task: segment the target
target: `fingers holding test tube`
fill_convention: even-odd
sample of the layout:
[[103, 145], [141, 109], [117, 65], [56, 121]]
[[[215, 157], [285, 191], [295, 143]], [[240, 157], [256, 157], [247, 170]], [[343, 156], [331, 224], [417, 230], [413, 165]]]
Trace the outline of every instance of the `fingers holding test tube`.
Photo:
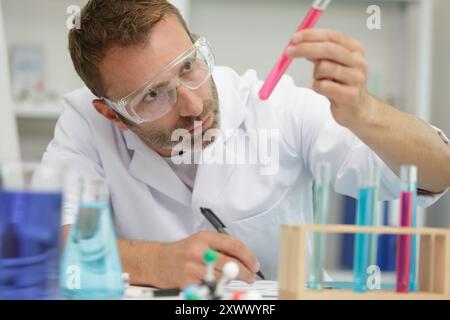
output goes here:
[[330, 29], [308, 29], [294, 33], [291, 40], [291, 44], [296, 45], [303, 41], [304, 42], [330, 42], [342, 46], [351, 51], [354, 52], [354, 51], [359, 52], [364, 55], [365, 53], [365, 48], [363, 44], [355, 39], [350, 37], [344, 33], [340, 32]]
[[[284, 51], [275, 64], [260, 90], [259, 95], [260, 99], [265, 100], [269, 99], [273, 91], [283, 75], [285, 73], [292, 61], [292, 58], [288, 57]], [[301, 30], [305, 30], [310, 28], [314, 28], [320, 17], [324, 11], [328, 6], [332, 0], [314, 0], [314, 1], [307, 14], [301, 23], [297, 30], [297, 32]]]
[[314, 63], [313, 84], [313, 89], [320, 94], [324, 95], [330, 100], [333, 114], [336, 121], [342, 125], [351, 128], [361, 122], [361, 118], [369, 115], [371, 97], [367, 91], [367, 81], [368, 65], [365, 56], [365, 50], [363, 45], [356, 40], [342, 33], [333, 30], [321, 29], [309, 29], [295, 33], [292, 38], [290, 46], [286, 50], [286, 55], [293, 59], [300, 58], [304, 58]]

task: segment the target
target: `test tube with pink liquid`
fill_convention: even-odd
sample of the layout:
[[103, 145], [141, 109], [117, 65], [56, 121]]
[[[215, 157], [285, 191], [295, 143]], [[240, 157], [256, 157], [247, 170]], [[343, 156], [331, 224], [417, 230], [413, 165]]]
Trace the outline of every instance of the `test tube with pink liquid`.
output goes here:
[[[260, 91], [259, 96], [261, 100], [267, 100], [271, 95], [276, 86], [281, 78], [288, 68], [292, 61], [292, 59], [290, 58], [283, 52], [270, 73]], [[302, 22], [296, 32], [306, 29], [314, 28], [317, 22], [322, 14], [329, 4], [330, 4], [331, 0], [315, 0], [312, 5], [308, 13]], [[288, 46], [291, 44], [289, 42]]]
[[[414, 226], [413, 219], [415, 200], [415, 196], [417, 185], [417, 167], [413, 166], [401, 166], [401, 180], [400, 209], [400, 226], [410, 228]], [[397, 246], [397, 284], [396, 286], [397, 292], [404, 293], [409, 292], [410, 286], [411, 263], [412, 257], [416, 253], [412, 251], [412, 234], [405, 234], [403, 235], [398, 235]]]

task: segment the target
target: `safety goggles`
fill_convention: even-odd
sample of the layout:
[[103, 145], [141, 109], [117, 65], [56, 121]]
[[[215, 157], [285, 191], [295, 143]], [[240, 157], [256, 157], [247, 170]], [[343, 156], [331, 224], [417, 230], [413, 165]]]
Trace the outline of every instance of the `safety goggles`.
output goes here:
[[191, 90], [198, 90], [210, 77], [214, 67], [214, 55], [208, 43], [204, 37], [200, 37], [189, 49], [184, 52], [163, 69], [158, 75], [151, 80], [146, 82], [142, 87], [116, 102], [106, 98], [103, 98], [110, 107], [128, 119], [138, 124], [154, 121], [166, 115], [173, 107], [177, 101], [177, 87], [182, 86]]

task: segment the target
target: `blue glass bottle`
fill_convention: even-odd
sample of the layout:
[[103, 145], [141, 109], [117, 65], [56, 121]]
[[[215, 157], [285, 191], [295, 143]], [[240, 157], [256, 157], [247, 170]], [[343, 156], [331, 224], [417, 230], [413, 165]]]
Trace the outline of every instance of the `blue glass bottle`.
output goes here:
[[64, 172], [63, 168], [45, 166], [35, 163], [7, 162], [1, 164], [0, 169], [0, 300], [10, 299], [19, 300], [58, 299], [58, 284], [60, 229]]
[[77, 220], [72, 228], [65, 245], [60, 272], [60, 286], [63, 297], [67, 299], [118, 299], [122, 298], [124, 291], [121, 263], [118, 251], [115, 234], [110, 211], [108, 187], [102, 178], [86, 177], [81, 180], [81, 197]]

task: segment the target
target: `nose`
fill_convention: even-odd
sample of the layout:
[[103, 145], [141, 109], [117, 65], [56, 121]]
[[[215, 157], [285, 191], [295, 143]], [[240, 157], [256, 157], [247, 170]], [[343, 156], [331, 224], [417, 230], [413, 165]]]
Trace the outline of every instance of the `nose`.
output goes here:
[[201, 98], [196, 95], [193, 91], [182, 86], [177, 87], [177, 99], [178, 103], [180, 112], [180, 116], [184, 117], [188, 117], [197, 116], [201, 115], [203, 111], [203, 102]]

